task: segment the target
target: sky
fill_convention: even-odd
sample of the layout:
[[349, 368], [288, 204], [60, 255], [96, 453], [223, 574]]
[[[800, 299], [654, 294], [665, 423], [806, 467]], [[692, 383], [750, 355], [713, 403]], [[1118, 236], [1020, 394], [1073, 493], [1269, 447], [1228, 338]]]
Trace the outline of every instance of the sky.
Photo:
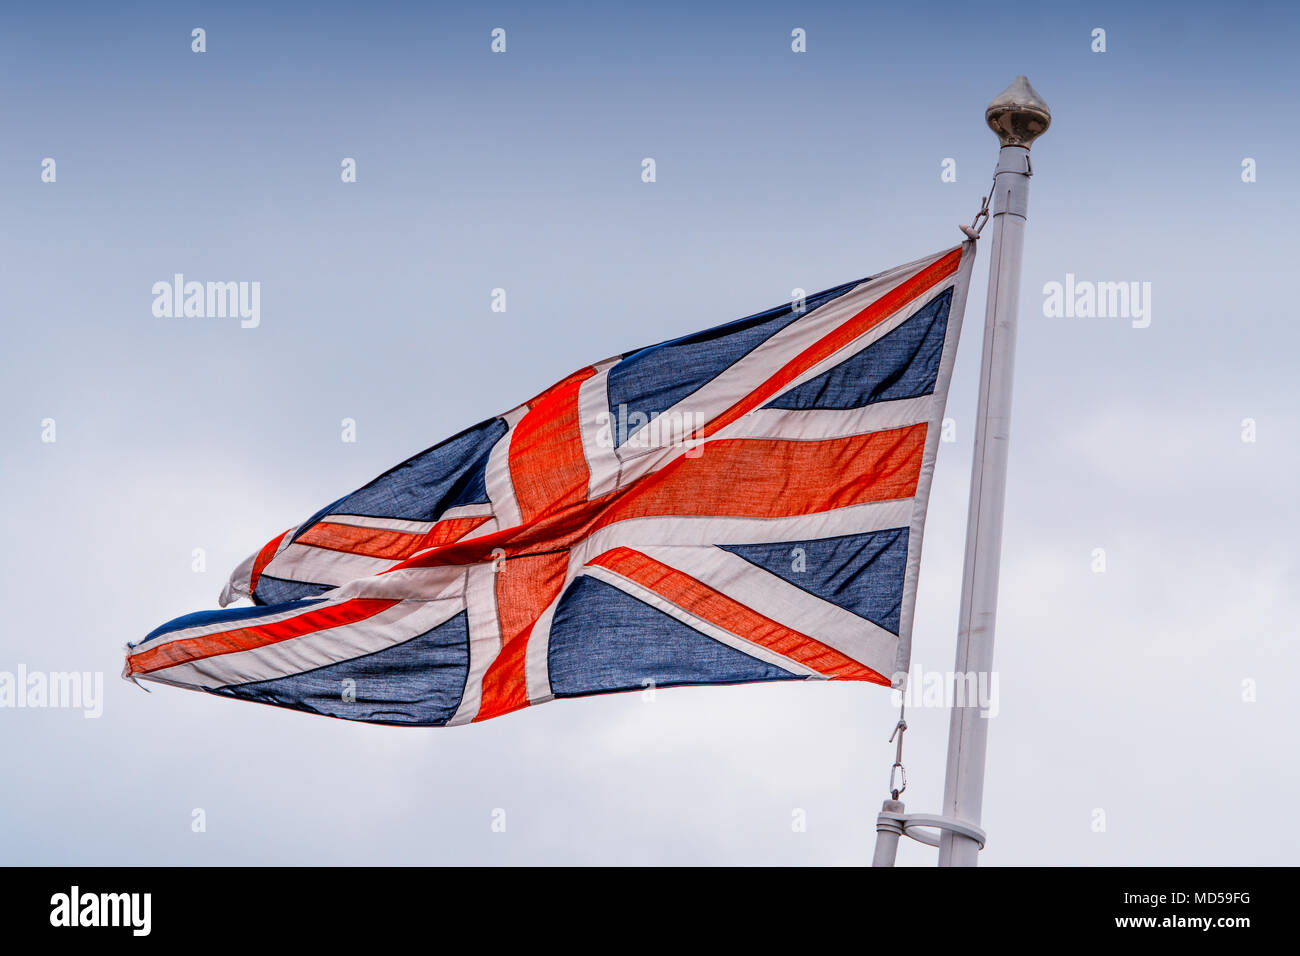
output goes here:
[[[3, 370], [0, 671], [102, 673], [102, 711], [0, 707], [0, 864], [862, 864], [870, 860], [898, 711], [887, 689], [858, 683], [775, 683], [562, 701], [465, 728], [417, 729], [361, 725], [118, 679], [124, 645], [179, 614], [212, 607], [232, 567], [274, 535], [422, 448], [521, 402], [575, 369], [605, 357], [735, 318], [956, 245], [987, 190], [998, 148], [982, 117], [986, 103], [1022, 72], [1053, 109], [1053, 127], [1033, 146], [995, 661], [999, 680], [984, 793], [985, 865], [1291, 864], [1300, 835], [1223, 825], [1224, 817], [1300, 804], [1295, 676], [1300, 667], [1297, 327], [1290, 292], [1300, 199], [1294, 70], [1300, 11], [1284, 4], [891, 4], [715, 5], [202, 4], [9, 6], [0, 15]], [[913, 640], [913, 675], [952, 670], [987, 264], [981, 248], [948, 405], [956, 440], [941, 444], [926, 533]], [[155, 316], [153, 286], [179, 273], [192, 280], [260, 282], [260, 321]], [[909, 811], [940, 812], [948, 715], [942, 706], [913, 706], [906, 741]], [[1044, 287], [1069, 281], [1139, 283], [1146, 316], [1052, 317]], [[904, 840], [899, 864], [931, 865], [935, 851]]]

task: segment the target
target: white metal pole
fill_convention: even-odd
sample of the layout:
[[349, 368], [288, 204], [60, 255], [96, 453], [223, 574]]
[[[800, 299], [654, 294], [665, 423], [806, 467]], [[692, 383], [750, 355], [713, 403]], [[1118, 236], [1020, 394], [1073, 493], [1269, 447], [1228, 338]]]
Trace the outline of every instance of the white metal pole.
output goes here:
[[[1050, 124], [1050, 110], [1022, 75], [987, 107], [986, 121], [1002, 141], [990, 205], [993, 231], [966, 540], [965, 560], [955, 666], [957, 695], [951, 712], [943, 815], [979, 825], [981, 817], [988, 720], [982, 716], [978, 688], [991, 686], [991, 679], [1007, 466], [1013, 371], [1024, 230], [1027, 216], [1031, 144]], [[968, 836], [945, 829], [940, 839], [939, 866], [977, 866], [980, 844]]]

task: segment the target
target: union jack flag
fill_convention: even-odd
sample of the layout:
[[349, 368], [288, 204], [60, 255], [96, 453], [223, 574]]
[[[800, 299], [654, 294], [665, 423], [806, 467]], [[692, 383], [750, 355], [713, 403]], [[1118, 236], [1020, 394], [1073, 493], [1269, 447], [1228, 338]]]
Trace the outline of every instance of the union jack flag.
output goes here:
[[527, 402], [416, 455], [277, 537], [235, 569], [219, 603], [247, 596], [255, 605], [193, 614], [166, 623], [129, 648], [123, 675], [336, 717], [389, 724], [438, 726], [480, 721], [554, 699], [660, 686], [810, 679], [898, 683], [907, 670], [924, 517], [974, 252], [965, 245], [714, 328], [584, 367]]

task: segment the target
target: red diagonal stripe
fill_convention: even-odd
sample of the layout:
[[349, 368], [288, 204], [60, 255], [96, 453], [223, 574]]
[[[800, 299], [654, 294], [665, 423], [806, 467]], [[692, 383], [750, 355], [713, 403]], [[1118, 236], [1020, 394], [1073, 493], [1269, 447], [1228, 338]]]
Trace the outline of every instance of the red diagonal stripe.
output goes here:
[[172, 641], [128, 658], [128, 674], [148, 673], [176, 665], [230, 653], [258, 648], [315, 632], [360, 622], [398, 604], [398, 600], [388, 600], [359, 598], [318, 608], [275, 623], [242, 627], [217, 633]]
[[295, 544], [303, 544], [325, 549], [369, 557], [400, 561], [425, 548], [438, 546], [455, 541], [474, 528], [489, 520], [489, 516], [477, 516], [441, 521], [427, 532], [408, 532], [373, 528], [323, 521], [313, 526], [296, 539]]
[[468, 533], [491, 519], [490, 515], [440, 520], [426, 536], [425, 540], [421, 544], [421, 548], [439, 547], [457, 541]]
[[261, 575], [266, 566], [274, 557], [283, 539], [293, 531], [292, 527], [266, 544], [260, 551], [255, 559], [250, 574], [249, 593], [254, 595]]
[[747, 412], [761, 406], [805, 371], [846, 345], [897, 311], [920, 294], [942, 280], [956, 273], [961, 259], [961, 249], [957, 248], [909, 279], [901, 283], [792, 359], [765, 382], [701, 429], [694, 437], [703, 438], [715, 433]]
[[321, 521], [299, 536], [294, 543], [369, 557], [401, 560], [418, 550], [425, 537], [425, 533], [414, 533], [364, 527]]
[[889, 680], [835, 649], [756, 612], [695, 578], [632, 549], [619, 547], [602, 554], [589, 563], [606, 568], [653, 591], [689, 613], [729, 632], [773, 651], [832, 679], [857, 680], [889, 685]]

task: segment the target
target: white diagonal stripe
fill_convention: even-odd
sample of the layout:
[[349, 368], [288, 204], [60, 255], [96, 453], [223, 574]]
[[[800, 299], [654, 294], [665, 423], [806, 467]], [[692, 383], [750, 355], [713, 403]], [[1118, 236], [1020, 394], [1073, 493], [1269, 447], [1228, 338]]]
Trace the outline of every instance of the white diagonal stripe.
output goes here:
[[[758, 409], [745, 416], [743, 433], [731, 434], [730, 438], [765, 439], [807, 441], [838, 439], [905, 427], [929, 421], [935, 401], [931, 395], [920, 397], [875, 403], [861, 408], [792, 410], [773, 408]], [[706, 443], [703, 454], [708, 454]]]
[[[712, 420], [752, 393], [756, 385], [765, 381], [776, 371], [837, 328], [883, 297], [895, 288], [943, 257], [945, 252], [909, 264], [865, 282], [846, 293], [794, 320], [698, 389], [663, 412], [684, 424], [694, 420], [684, 412], [702, 413], [707, 420]], [[678, 434], [665, 434], [663, 444], [680, 443], [688, 436]], [[624, 460], [640, 456], [636, 449], [619, 449]]]
[[[943, 257], [944, 253], [923, 261], [911, 270], [890, 277], [889, 281], [873, 280], [815, 310], [786, 327], [701, 388], [661, 414], [669, 424], [658, 431], [659, 446], [647, 449], [630, 447], [630, 441], [618, 450], [624, 466], [618, 482], [622, 488], [684, 454], [691, 439], [686, 430], [702, 416], [710, 421], [734, 406], [779, 368], [923, 268]], [[920, 292], [903, 307], [803, 372], [773, 396], [779, 395], [826, 371], [880, 339], [925, 306], [940, 291], [953, 285], [955, 279], [948, 277]], [[706, 438], [701, 449], [706, 455], [708, 441], [734, 438], [744, 434], [750, 412]]]
[[733, 553], [714, 547], [653, 546], [638, 549], [649, 557], [685, 573], [769, 619], [815, 639], [888, 678], [895, 662], [899, 637], [880, 626], [773, 575]]
[[360, 576], [379, 574], [396, 566], [399, 561], [338, 551], [295, 542], [269, 562], [263, 570], [263, 576], [301, 583], [323, 584], [337, 587]]
[[422, 534], [432, 529], [434, 522], [409, 520], [405, 519], [347, 514], [329, 514], [320, 519], [319, 523], [329, 523], [369, 529], [387, 530], [405, 533]]
[[[463, 601], [454, 598], [442, 601], [405, 601], [358, 622], [318, 631], [252, 649], [213, 656], [136, 676], [143, 679], [207, 688], [254, 682], [289, 676], [382, 650], [415, 637], [449, 620], [463, 609]], [[298, 610], [302, 614], [317, 611], [321, 605]]]
[[[279, 622], [296, 616], [311, 608], [296, 606], [277, 612], [268, 607], [265, 615], [253, 615], [184, 628], [164, 633], [154, 638], [142, 641], [132, 647], [131, 657], [152, 650], [161, 645], [183, 639], [195, 638], [237, 629], [243, 627], [255, 627]], [[320, 605], [321, 599], [316, 599], [317, 603], [313, 608]]]

